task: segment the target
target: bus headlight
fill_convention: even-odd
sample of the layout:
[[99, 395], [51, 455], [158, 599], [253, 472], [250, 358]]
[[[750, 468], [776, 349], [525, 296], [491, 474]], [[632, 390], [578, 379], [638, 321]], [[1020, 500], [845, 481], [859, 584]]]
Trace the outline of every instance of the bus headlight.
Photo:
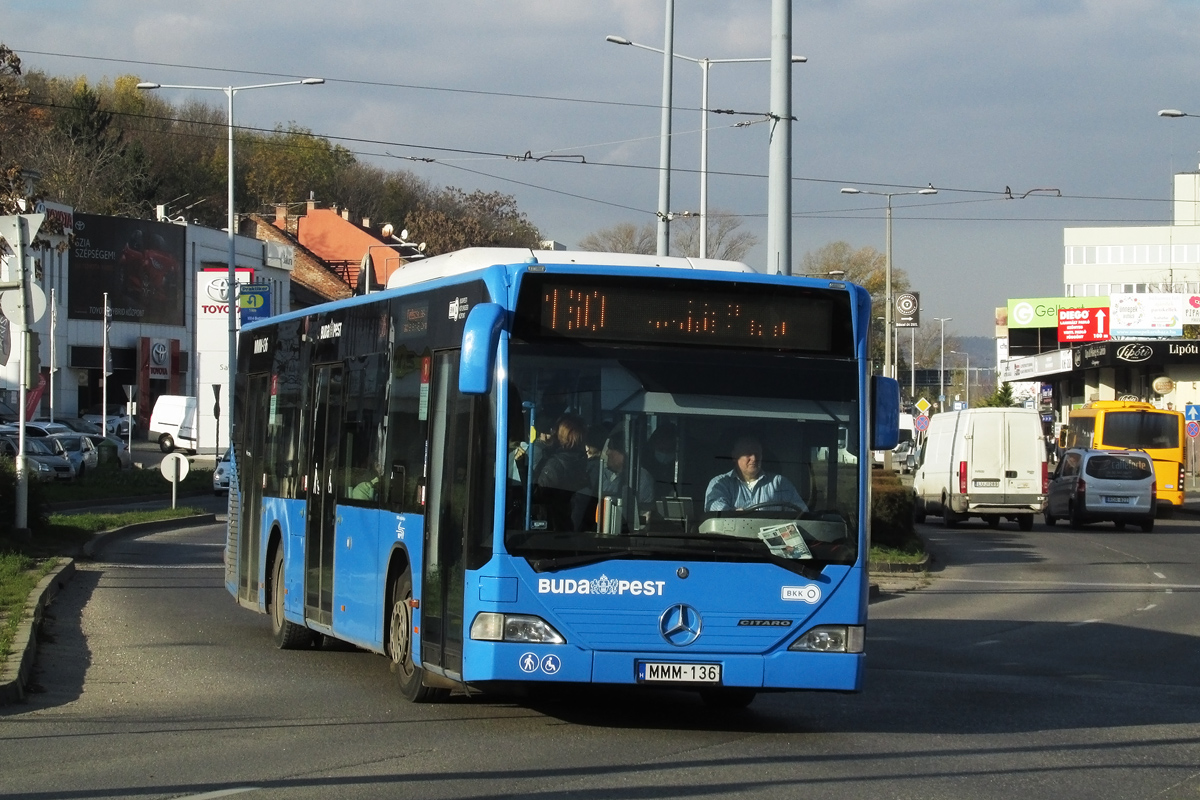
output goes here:
[[865, 630], [862, 626], [825, 625], [816, 627], [808, 631], [793, 643], [788, 649], [792, 651], [842, 653], [862, 653], [864, 649]]
[[477, 615], [471, 626], [470, 635], [472, 640], [497, 641], [537, 644], [565, 644], [565, 639], [552, 626], [540, 617], [531, 615], [484, 612]]

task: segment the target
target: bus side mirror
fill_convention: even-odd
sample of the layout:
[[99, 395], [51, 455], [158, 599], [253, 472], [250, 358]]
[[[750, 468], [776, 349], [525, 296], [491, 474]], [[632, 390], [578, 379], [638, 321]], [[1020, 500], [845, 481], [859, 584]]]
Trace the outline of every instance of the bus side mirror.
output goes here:
[[460, 359], [459, 380], [459, 391], [464, 394], [477, 395], [489, 393], [495, 368], [495, 355], [506, 312], [501, 305], [494, 303], [481, 303], [471, 309], [465, 322]]
[[870, 385], [872, 406], [872, 414], [870, 426], [870, 441], [869, 446], [871, 450], [891, 450], [898, 444], [899, 434], [900, 392], [897, 380], [881, 376], [872, 376]]

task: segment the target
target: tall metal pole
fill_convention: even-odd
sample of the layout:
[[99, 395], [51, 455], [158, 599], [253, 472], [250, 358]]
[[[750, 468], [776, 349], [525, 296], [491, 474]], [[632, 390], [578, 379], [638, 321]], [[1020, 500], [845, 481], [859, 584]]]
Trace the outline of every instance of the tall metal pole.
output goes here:
[[770, 122], [768, 185], [767, 274], [792, 275], [791, 236], [791, 168], [791, 60], [792, 0], [772, 0]]
[[888, 193], [886, 212], [885, 261], [885, 363], [884, 374], [889, 377], [896, 377], [892, 367], [892, 350], [891, 346], [892, 330], [892, 195]]
[[916, 399], [915, 392], [915, 327], [910, 328], [910, 398], [914, 403]]
[[940, 355], [939, 378], [939, 391], [938, 408], [939, 412], [944, 410], [944, 399], [945, 395], [944, 386], [944, 323], [954, 318], [935, 318], [941, 323], [940, 330]]
[[709, 73], [710, 63], [709, 59], [702, 59], [700, 63], [702, 70], [702, 87], [701, 110], [702, 116], [701, 139], [700, 196], [699, 258], [707, 258], [707, 200], [708, 178], [707, 174], [708, 152], [708, 109], [709, 87]]
[[234, 415], [232, 411], [232, 403], [234, 387], [233, 376], [236, 372], [237, 334], [237, 304], [235, 258], [235, 195], [233, 99], [236, 92], [235, 87], [226, 87], [224, 91], [227, 95], [228, 105], [227, 119], [228, 123], [227, 182], [228, 271], [227, 276], [228, 322], [228, 392], [226, 406], [228, 430], [228, 446], [232, 447]]
[[657, 236], [657, 256], [669, 256], [670, 161], [671, 157], [671, 115], [673, 68], [673, 32], [674, 0], [666, 0], [666, 9], [663, 78], [661, 122], [660, 129], [660, 164]]

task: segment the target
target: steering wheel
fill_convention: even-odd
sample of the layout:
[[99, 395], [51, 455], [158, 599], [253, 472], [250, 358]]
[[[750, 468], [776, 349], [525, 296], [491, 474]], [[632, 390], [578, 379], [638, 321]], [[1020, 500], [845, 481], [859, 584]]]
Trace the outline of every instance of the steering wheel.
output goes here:
[[803, 507], [789, 501], [773, 500], [753, 504], [739, 510], [747, 512], [767, 508], [773, 508], [793, 511], [798, 516], [802, 515], [807, 512]]

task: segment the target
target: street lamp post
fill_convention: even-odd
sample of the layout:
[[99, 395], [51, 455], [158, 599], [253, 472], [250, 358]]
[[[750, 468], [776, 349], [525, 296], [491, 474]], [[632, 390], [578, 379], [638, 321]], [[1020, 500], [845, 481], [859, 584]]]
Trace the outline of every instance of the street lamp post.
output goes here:
[[299, 80], [241, 86], [224, 86], [173, 85], [150, 82], [138, 83], [137, 88], [141, 90], [176, 89], [225, 92], [227, 99], [227, 119], [228, 137], [227, 202], [228, 260], [227, 291], [229, 325], [228, 356], [228, 377], [229, 391], [226, 411], [228, 422], [229, 437], [228, 446], [233, 447], [234, 417], [233, 413], [234, 387], [233, 377], [236, 369], [237, 335], [237, 295], [235, 238], [236, 234], [233, 100], [237, 91], [295, 85], [316, 85], [325, 83], [323, 78], [306, 78]]
[[965, 387], [965, 399], [966, 407], [970, 409], [970, 376], [969, 353], [961, 351], [952, 351], [950, 353], [964, 356], [966, 362], [964, 383]]
[[[733, 63], [770, 62], [770, 57], [754, 58], [736, 58], [720, 59], [694, 58], [674, 52], [673, 57], [700, 65], [702, 72], [702, 89], [701, 106], [702, 122], [701, 133], [699, 223], [700, 227], [699, 258], [707, 258], [707, 197], [708, 129], [709, 68], [712, 64]], [[634, 42], [624, 37], [612, 35], [606, 37], [606, 41], [614, 44], [630, 46], [662, 54], [665, 50]], [[792, 64], [806, 62], [806, 57], [791, 55]], [[666, 208], [660, 207], [660, 216], [668, 213]], [[669, 166], [660, 165], [664, 170], [669, 170]], [[668, 127], [664, 136], [670, 137]], [[663, 102], [669, 102], [669, 98]]]
[[842, 187], [841, 194], [862, 194], [886, 197], [885, 275], [885, 313], [886, 319], [885, 342], [885, 376], [895, 377], [891, 362], [892, 300], [892, 282], [891, 278], [892, 262], [892, 197], [906, 195], [933, 195], [938, 193], [931, 183], [927, 188], [903, 192], [879, 192], [859, 189], [851, 187]]
[[945, 395], [944, 384], [944, 357], [945, 353], [944, 344], [944, 323], [954, 318], [936, 318], [940, 323], [940, 355], [939, 378], [939, 393], [938, 408], [939, 412], [944, 410], [944, 399]]

